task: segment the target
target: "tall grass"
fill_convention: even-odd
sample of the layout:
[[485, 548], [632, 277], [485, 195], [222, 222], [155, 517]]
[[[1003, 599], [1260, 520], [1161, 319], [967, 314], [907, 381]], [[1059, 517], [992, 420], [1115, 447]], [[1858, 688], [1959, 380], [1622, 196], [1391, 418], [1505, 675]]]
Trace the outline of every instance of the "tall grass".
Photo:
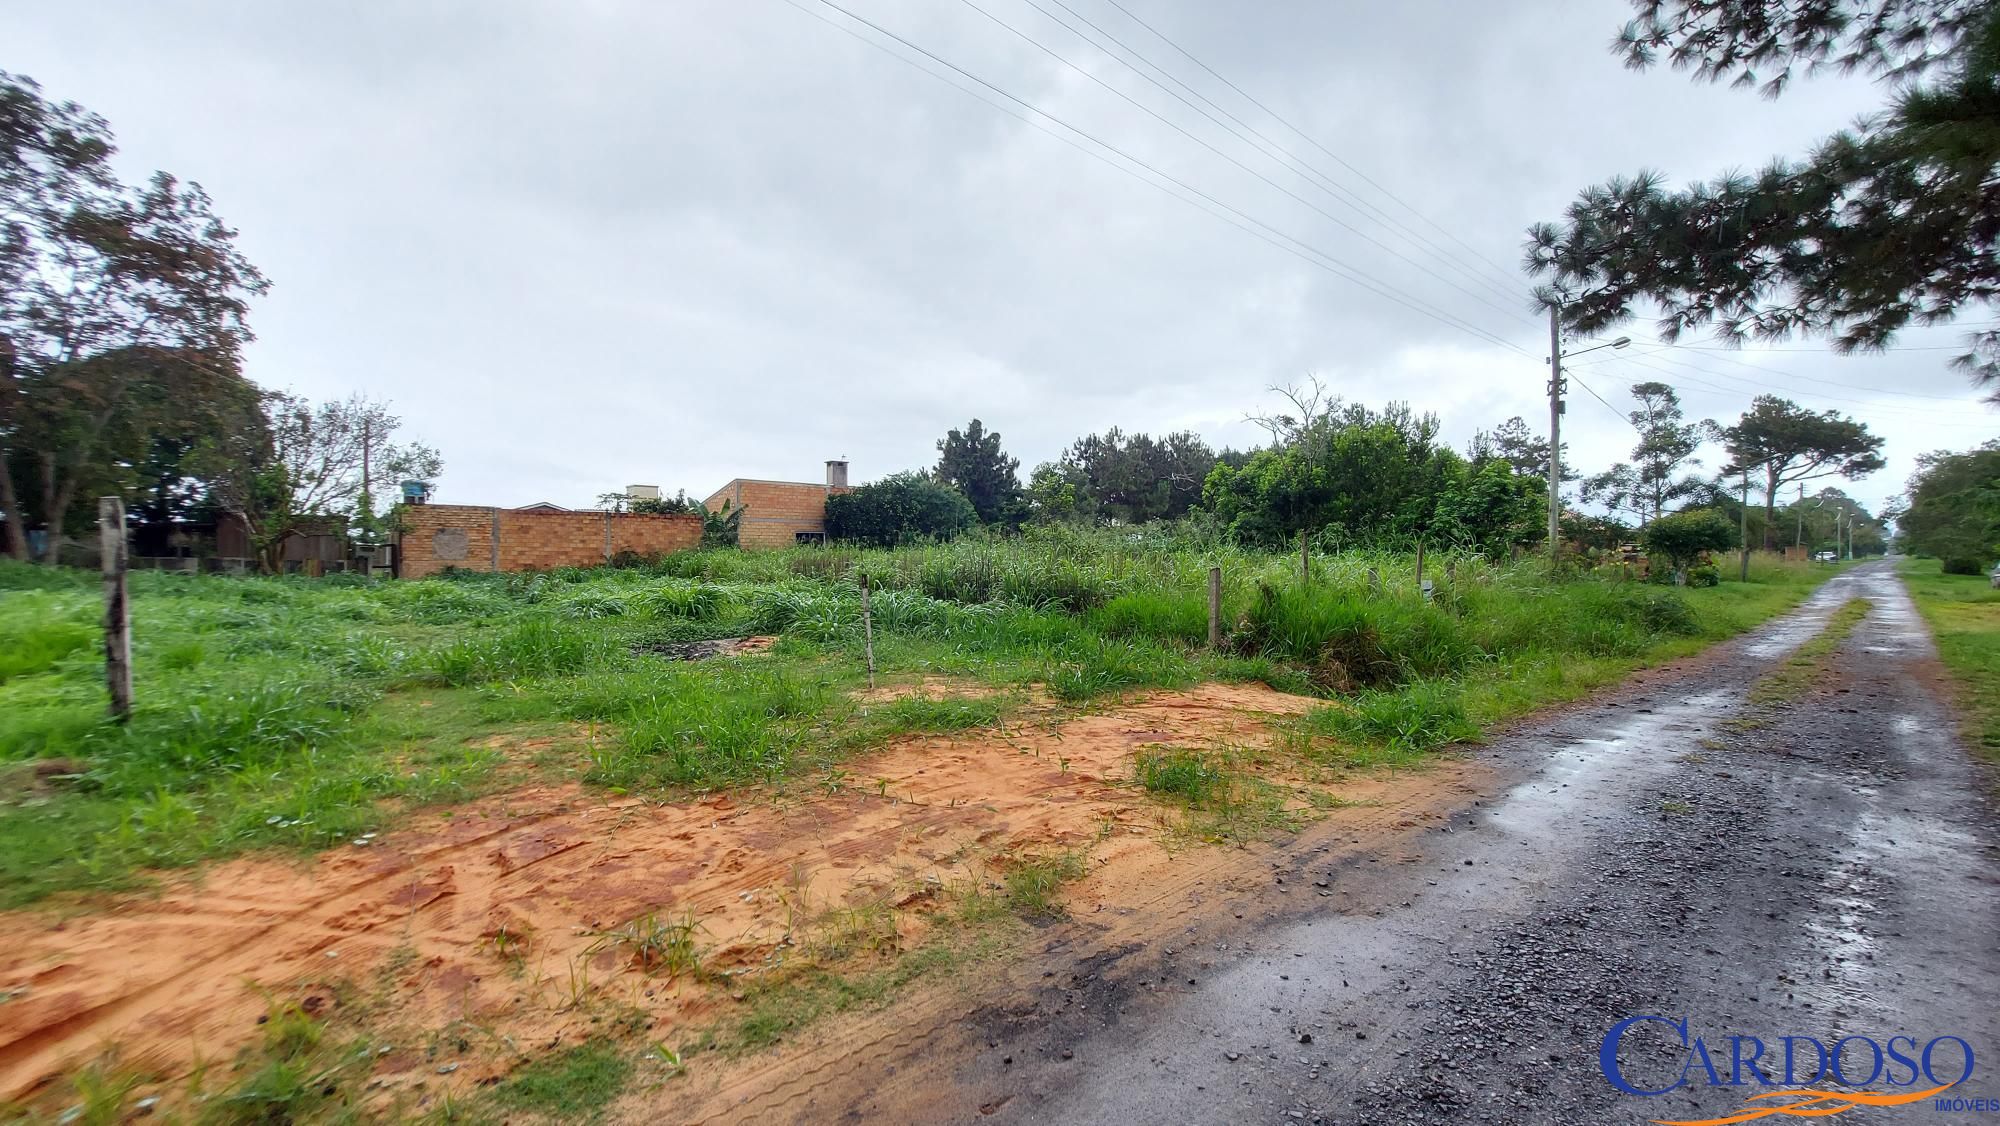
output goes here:
[[[720, 787], [821, 766], [898, 734], [994, 724], [1017, 696], [857, 706], [861, 673], [860, 580], [870, 581], [875, 652], [882, 675], [968, 676], [1002, 689], [1033, 684], [1072, 704], [1213, 678], [1248, 679], [1348, 700], [1300, 738], [1409, 754], [1616, 675], [1636, 661], [1737, 631], [1800, 598], [1823, 573], [1759, 562], [1754, 582], [1686, 592], [1628, 582], [1553, 579], [1537, 565], [1496, 566], [1471, 558], [1429, 560], [1435, 599], [1417, 593], [1412, 557], [1360, 552], [1312, 557], [1313, 580], [1300, 582], [1296, 559], [1140, 530], [1045, 530], [1012, 540], [977, 538], [900, 550], [691, 551], [635, 567], [502, 575], [461, 573], [421, 582], [218, 577], [152, 572], [132, 575], [137, 711], [125, 726], [104, 719], [94, 576], [0, 560], [0, 903], [28, 901], [56, 889], [116, 886], [134, 871], [273, 844], [319, 847], [376, 823], [379, 799], [455, 800], [487, 784], [500, 757], [489, 736], [533, 725], [583, 741], [585, 753], [549, 759], [599, 785], [626, 788]], [[690, 663], [665, 659], [666, 643], [753, 634], [781, 637], [771, 655]], [[1223, 569], [1223, 652], [1206, 649], [1209, 567]]]

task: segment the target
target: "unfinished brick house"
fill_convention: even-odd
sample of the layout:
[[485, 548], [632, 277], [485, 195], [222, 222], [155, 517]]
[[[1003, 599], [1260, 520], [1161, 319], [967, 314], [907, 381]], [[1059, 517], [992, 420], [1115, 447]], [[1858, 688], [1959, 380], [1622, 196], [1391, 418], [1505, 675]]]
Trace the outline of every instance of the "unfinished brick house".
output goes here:
[[395, 574], [402, 579], [424, 578], [450, 567], [478, 571], [516, 571], [571, 566], [602, 566], [623, 552], [652, 556], [699, 547], [704, 523], [698, 514], [619, 514], [601, 511], [568, 511], [546, 503], [518, 509], [455, 505], [411, 504], [401, 509], [402, 532], [398, 537]]
[[846, 460], [828, 460], [824, 484], [744, 479], [734, 479], [706, 499], [704, 506], [713, 512], [744, 510], [739, 527], [739, 544], [745, 548], [775, 548], [826, 542], [825, 507], [827, 497], [849, 491]]

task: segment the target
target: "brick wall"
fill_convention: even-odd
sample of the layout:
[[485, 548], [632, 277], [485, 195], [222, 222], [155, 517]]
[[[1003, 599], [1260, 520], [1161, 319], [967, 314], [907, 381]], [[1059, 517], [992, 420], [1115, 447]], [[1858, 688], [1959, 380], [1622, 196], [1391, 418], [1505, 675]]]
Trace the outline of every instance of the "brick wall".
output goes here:
[[829, 495], [848, 492], [850, 488], [792, 482], [778, 482], [738, 479], [725, 486], [704, 503], [713, 511], [721, 511], [725, 500], [731, 509], [743, 509], [739, 541], [743, 548], [775, 548], [794, 546], [799, 533], [825, 534], [825, 501]]
[[698, 547], [703, 530], [701, 517], [694, 514], [611, 515], [601, 512], [531, 512], [478, 506], [418, 505], [402, 509], [404, 532], [399, 536], [400, 576], [421, 579], [453, 566], [474, 571], [515, 571], [604, 564], [613, 555], [627, 551], [649, 556]]

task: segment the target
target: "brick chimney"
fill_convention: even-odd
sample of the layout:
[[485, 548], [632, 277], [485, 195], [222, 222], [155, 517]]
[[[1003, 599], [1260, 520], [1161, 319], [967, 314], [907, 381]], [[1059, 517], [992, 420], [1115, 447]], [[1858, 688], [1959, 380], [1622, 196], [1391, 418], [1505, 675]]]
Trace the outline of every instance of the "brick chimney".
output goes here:
[[848, 462], [844, 460], [827, 460], [826, 464], [826, 485], [830, 488], [845, 488], [848, 484]]

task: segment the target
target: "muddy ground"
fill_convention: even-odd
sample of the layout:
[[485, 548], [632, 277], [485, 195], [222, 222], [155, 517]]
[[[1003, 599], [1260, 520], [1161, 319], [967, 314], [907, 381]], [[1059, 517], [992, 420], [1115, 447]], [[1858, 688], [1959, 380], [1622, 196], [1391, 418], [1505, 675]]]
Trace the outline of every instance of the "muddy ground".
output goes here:
[[[1692, 1087], [1650, 1098], [1619, 1093], [1599, 1071], [1604, 1034], [1627, 1016], [1686, 1018], [1729, 1080], [1728, 1038], [1963, 1038], [1978, 1061], [1953, 1096], [2000, 1097], [2000, 841], [1990, 773], [1971, 763], [1957, 741], [1929, 639], [1891, 568], [1876, 564], [1836, 577], [1802, 609], [1704, 657], [1644, 674], [1590, 705], [1529, 722], [1455, 764], [1456, 797], [1423, 816], [1364, 827], [1335, 816], [1271, 851], [1235, 854], [1229, 867], [1161, 894], [1153, 927], [1083, 916], [1042, 932], [1043, 946], [976, 990], [915, 996], [723, 1076], [630, 1098], [617, 1109], [629, 1120], [1123, 1123], [1616, 1123], [1723, 1117], [1771, 1086], [1712, 1087], [1698, 1070]], [[1874, 607], [1795, 698], [1752, 704], [1747, 690], [1856, 596]], [[1674, 1035], [1650, 1024], [1627, 1042], [1623, 1067], [1636, 1086], [1667, 1086], [1686, 1060]], [[1958, 1120], [1926, 1105], [1842, 1114], [1841, 1121]]]

